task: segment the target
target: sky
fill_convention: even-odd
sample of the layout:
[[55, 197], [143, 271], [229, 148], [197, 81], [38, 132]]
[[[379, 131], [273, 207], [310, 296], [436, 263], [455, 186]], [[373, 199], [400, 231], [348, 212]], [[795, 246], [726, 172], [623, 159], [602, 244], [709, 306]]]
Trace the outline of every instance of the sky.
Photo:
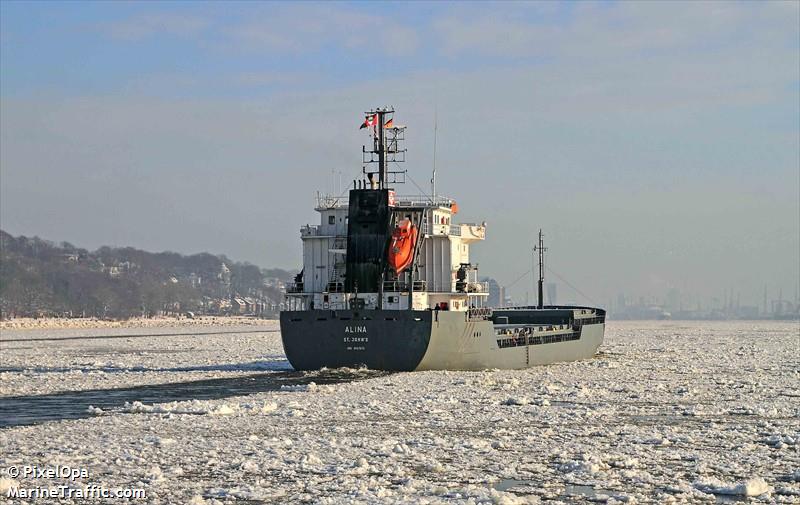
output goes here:
[[[375, 106], [393, 105], [397, 122], [407, 125], [407, 170], [413, 183], [397, 188], [401, 195], [429, 190], [436, 123], [437, 192], [457, 200], [463, 222], [488, 222], [487, 241], [471, 248], [482, 272], [509, 286], [531, 267], [531, 245], [539, 228], [545, 230], [548, 267], [581, 293], [558, 280], [561, 300], [605, 304], [624, 292], [630, 297], [660, 297], [677, 288], [689, 303], [719, 301], [731, 290], [745, 303], [760, 305], [765, 285], [771, 298], [793, 298], [800, 278], [800, 2], [510, 2], [506, 3], [274, 2], [4, 2], [0, 2], [0, 227], [15, 235], [36, 235], [89, 248], [113, 245], [192, 253], [207, 251], [268, 267], [301, 268], [299, 226], [319, 221], [313, 208], [316, 191], [331, 192], [360, 173], [363, 112]], [[530, 275], [510, 287], [519, 300], [532, 290]]]

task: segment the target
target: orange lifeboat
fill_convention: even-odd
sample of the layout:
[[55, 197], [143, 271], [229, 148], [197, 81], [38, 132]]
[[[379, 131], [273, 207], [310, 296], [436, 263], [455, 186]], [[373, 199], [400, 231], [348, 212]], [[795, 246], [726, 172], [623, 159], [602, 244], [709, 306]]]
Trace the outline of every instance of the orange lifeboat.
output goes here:
[[392, 239], [388, 255], [388, 263], [398, 274], [407, 268], [412, 262], [414, 252], [414, 248], [417, 238], [417, 229], [409, 219], [404, 219], [398, 223], [392, 234]]

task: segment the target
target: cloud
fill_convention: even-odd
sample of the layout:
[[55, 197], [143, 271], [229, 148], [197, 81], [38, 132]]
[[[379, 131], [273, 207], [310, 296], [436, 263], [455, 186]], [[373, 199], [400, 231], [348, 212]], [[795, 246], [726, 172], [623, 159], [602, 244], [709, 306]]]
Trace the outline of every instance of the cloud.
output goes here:
[[193, 15], [158, 12], [151, 13], [141, 14], [121, 21], [105, 23], [100, 27], [101, 31], [111, 38], [126, 41], [139, 41], [157, 35], [166, 35], [182, 37], [192, 37], [198, 35], [210, 26], [209, 19]]
[[443, 53], [452, 57], [472, 53], [502, 57], [535, 57], [545, 55], [549, 58], [570, 57], [585, 61], [661, 55], [665, 51], [724, 51], [768, 44], [783, 51], [796, 51], [798, 34], [798, 2], [792, 2], [632, 2], [606, 3], [578, 2], [573, 9], [558, 16], [536, 9], [522, 9], [516, 3], [505, 9], [501, 3], [488, 15], [479, 15], [476, 9], [458, 9], [441, 16], [432, 25]]
[[336, 48], [351, 51], [378, 50], [397, 56], [412, 54], [419, 47], [419, 36], [413, 27], [402, 25], [387, 17], [369, 14], [331, 4], [320, 4], [274, 5], [245, 21], [223, 29], [227, 36], [229, 47], [240, 50], [255, 51], [303, 53], [318, 51], [325, 48]]
[[672, 2], [624, 2], [609, 4], [578, 2], [567, 14], [524, 8], [517, 4], [498, 4], [489, 15], [481, 16], [476, 8], [460, 8], [444, 14], [432, 23], [433, 37], [449, 64], [468, 61], [498, 73], [509, 72], [508, 79], [522, 79], [528, 83], [530, 99], [519, 97], [521, 103], [535, 101], [539, 112], [603, 113], [616, 117], [649, 116], [665, 120], [677, 116], [688, 117], [687, 112], [697, 115], [727, 107], [744, 108], [782, 103], [797, 112], [796, 83], [800, 78], [799, 29], [797, 3]]
[[476, 54], [508, 57], [546, 55], [551, 46], [548, 42], [559, 36], [558, 27], [537, 25], [503, 17], [497, 14], [486, 16], [466, 16], [462, 14], [442, 17], [433, 23], [434, 32], [441, 41], [440, 52], [447, 56], [456, 56], [464, 54]]
[[[136, 41], [163, 34], [196, 39], [207, 49], [220, 49], [277, 54], [283, 53], [304, 54], [331, 48], [349, 51], [379, 51], [391, 56], [407, 56], [414, 53], [421, 43], [416, 27], [404, 25], [389, 17], [366, 13], [332, 3], [304, 4], [267, 3], [263, 5], [246, 5], [242, 16], [225, 22], [212, 23], [208, 17], [155, 11], [137, 15], [121, 21], [106, 23], [101, 26], [101, 31], [115, 40]], [[210, 35], [204, 40], [200, 41], [198, 35]]]
[[388, 54], [396, 56], [406, 56], [414, 54], [419, 47], [420, 43], [419, 36], [414, 28], [396, 25], [394, 26], [389, 26], [380, 33], [380, 39], [384, 49]]
[[292, 85], [307, 81], [312, 78], [312, 74], [306, 73], [297, 73], [266, 71], [252, 71], [239, 73], [231, 76], [228, 80], [232, 85], [247, 87], [260, 87], [280, 85]]

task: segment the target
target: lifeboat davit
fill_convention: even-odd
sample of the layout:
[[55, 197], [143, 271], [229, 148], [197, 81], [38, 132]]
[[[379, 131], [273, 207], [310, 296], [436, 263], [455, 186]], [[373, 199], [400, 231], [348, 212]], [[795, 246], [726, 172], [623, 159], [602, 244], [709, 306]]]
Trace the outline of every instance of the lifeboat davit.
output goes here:
[[394, 270], [398, 274], [404, 270], [411, 264], [413, 257], [415, 244], [417, 239], [417, 227], [407, 218], [399, 222], [392, 234], [392, 238], [388, 255], [388, 263]]

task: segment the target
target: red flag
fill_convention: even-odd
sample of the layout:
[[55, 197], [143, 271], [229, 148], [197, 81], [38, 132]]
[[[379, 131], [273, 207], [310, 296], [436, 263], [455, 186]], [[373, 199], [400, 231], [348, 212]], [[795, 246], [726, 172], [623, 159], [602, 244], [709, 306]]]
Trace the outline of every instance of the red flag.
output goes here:
[[373, 115], [369, 116], [366, 116], [364, 123], [360, 126], [360, 130], [367, 127], [374, 126], [377, 124], [377, 115]]

